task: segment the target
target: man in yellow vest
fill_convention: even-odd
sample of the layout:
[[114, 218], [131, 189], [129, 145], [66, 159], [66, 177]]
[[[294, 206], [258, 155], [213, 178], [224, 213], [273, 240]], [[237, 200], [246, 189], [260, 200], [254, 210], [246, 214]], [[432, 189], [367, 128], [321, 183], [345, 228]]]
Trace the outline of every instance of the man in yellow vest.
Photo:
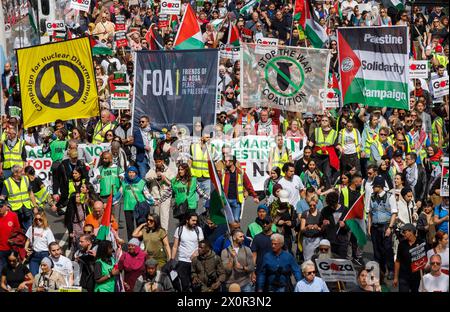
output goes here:
[[393, 157], [394, 151], [389, 135], [390, 130], [386, 127], [382, 127], [381, 129], [380, 127], [379, 134], [377, 140], [374, 141], [370, 148], [370, 161], [376, 162], [377, 163], [382, 160], [382, 156], [386, 156], [390, 159], [394, 158]]
[[320, 127], [316, 128], [314, 132], [314, 136], [312, 142], [314, 145], [314, 151], [316, 154], [317, 163], [317, 167], [321, 170], [327, 180], [329, 184], [332, 184], [334, 174], [331, 169], [339, 170], [339, 160], [336, 153], [335, 147], [337, 139], [337, 133], [330, 125], [330, 120], [328, 116], [322, 116]]
[[278, 167], [281, 170], [284, 164], [290, 162], [292, 162], [292, 156], [291, 152], [284, 144], [284, 140], [282, 135], [277, 135], [275, 139], [276, 143], [276, 146], [272, 148], [269, 155], [268, 168]]
[[3, 198], [7, 198], [11, 206], [11, 210], [17, 214], [22, 228], [26, 231], [30, 227], [32, 222], [33, 208], [36, 208], [35, 212], [37, 212], [38, 205], [37, 205], [35, 197], [32, 191], [29, 179], [23, 172], [23, 168], [19, 165], [14, 165], [12, 168], [12, 175], [4, 181], [4, 186], [1, 195]]
[[245, 199], [244, 194], [245, 189], [249, 195], [253, 197], [253, 201], [257, 204], [259, 203], [258, 197], [246, 173], [236, 167], [236, 160], [235, 156], [227, 155], [225, 158], [225, 171], [221, 174], [219, 173], [221, 180], [222, 185], [233, 215], [234, 221], [239, 223], [241, 214], [241, 206], [244, 202]]
[[357, 171], [360, 171], [360, 160], [359, 160], [361, 148], [360, 144], [362, 139], [358, 130], [354, 128], [353, 119], [349, 118], [346, 120], [346, 124], [345, 128], [340, 130], [339, 133], [337, 149], [341, 152], [341, 168], [345, 169], [346, 168], [355, 166]]
[[[203, 133], [200, 141], [196, 143], [192, 143], [190, 150], [192, 160], [189, 160], [189, 164], [191, 169], [192, 176], [197, 178], [197, 183], [204, 193], [209, 194], [211, 193], [211, 182], [208, 167], [208, 155], [207, 150], [210, 140], [210, 133]], [[209, 208], [209, 200], [205, 200], [203, 204], [205, 209]], [[214, 152], [210, 149], [210, 154], [214, 162]]]
[[23, 168], [25, 164], [27, 155], [26, 153], [24, 140], [20, 139], [20, 138], [17, 134], [17, 128], [10, 125], [7, 129], [7, 139], [3, 142], [0, 157], [0, 176], [3, 176], [5, 180], [11, 176], [11, 170], [14, 165], [18, 165]]
[[101, 111], [101, 113], [100, 120], [99, 120], [94, 128], [92, 139], [92, 143], [95, 144], [99, 144], [104, 142], [106, 132], [114, 129], [114, 125], [110, 120], [110, 111], [106, 109], [105, 109]]
[[363, 176], [367, 176], [367, 167], [371, 152], [370, 151], [372, 145], [377, 141], [378, 137], [378, 133], [381, 126], [379, 123], [379, 118], [376, 114], [372, 114], [369, 119], [369, 120], [364, 126], [361, 140], [363, 148], [361, 152], [361, 172]]

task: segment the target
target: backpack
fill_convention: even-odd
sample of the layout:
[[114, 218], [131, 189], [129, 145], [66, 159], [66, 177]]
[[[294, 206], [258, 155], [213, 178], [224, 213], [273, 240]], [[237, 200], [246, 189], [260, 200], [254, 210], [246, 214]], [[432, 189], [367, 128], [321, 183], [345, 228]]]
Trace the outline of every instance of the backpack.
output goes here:
[[27, 254], [25, 248], [25, 243], [27, 239], [27, 238], [24, 232], [21, 228], [16, 228], [11, 232], [9, 237], [8, 239], [8, 243], [11, 247], [12, 250], [16, 251], [19, 255], [19, 261], [21, 262], [25, 260]]
[[[178, 229], [178, 236], [180, 242], [181, 240], [181, 236], [183, 231], [184, 225], [183, 226], [179, 226]], [[198, 244], [200, 240], [199, 237], [199, 231], [198, 226], [195, 226], [194, 229], [195, 233], [196, 231], [197, 239]]]

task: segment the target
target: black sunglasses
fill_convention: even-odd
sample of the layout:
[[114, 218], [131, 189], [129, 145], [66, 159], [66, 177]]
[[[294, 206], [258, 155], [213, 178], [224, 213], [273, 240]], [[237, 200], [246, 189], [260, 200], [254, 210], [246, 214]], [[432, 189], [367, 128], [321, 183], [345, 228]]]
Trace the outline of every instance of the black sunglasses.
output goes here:
[[315, 271], [309, 271], [311, 272], [306, 272], [304, 273], [308, 276], [312, 274], [315, 274], [317, 272]]

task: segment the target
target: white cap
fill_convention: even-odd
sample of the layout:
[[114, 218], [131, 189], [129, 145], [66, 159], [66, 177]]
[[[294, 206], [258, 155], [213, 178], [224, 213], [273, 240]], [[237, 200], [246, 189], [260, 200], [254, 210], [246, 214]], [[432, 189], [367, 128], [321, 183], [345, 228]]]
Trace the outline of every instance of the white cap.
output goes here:
[[322, 239], [319, 243], [319, 246], [326, 246], [331, 247], [330, 241], [326, 239]]

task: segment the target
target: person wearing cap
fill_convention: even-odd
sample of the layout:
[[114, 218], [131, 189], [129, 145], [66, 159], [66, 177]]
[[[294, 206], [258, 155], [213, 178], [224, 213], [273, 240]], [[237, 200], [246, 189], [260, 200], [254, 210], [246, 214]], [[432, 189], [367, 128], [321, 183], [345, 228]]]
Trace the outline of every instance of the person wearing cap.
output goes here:
[[126, 292], [132, 292], [134, 288], [137, 279], [145, 272], [145, 268], [144, 263], [148, 254], [140, 249], [140, 241], [136, 238], [131, 238], [127, 245], [127, 251], [123, 252], [118, 262], [118, 270], [124, 273], [124, 287]]
[[340, 151], [341, 167], [345, 168], [349, 165], [355, 164], [359, 172], [360, 170], [360, 161], [361, 143], [361, 136], [358, 129], [354, 128], [353, 119], [350, 118], [346, 119], [345, 128], [340, 130], [339, 132], [337, 149]]
[[59, 273], [54, 270], [54, 263], [50, 258], [46, 257], [41, 260], [40, 267], [41, 271], [34, 278], [32, 289], [33, 292], [57, 292], [61, 286], [65, 286], [66, 283], [64, 277]]
[[[416, 233], [416, 228], [413, 224], [407, 223], [401, 229], [401, 233], [405, 239], [398, 244], [397, 255], [395, 262], [395, 270], [393, 284], [394, 287], [398, 287], [399, 292], [418, 292], [421, 278], [420, 270], [413, 272], [412, 269], [412, 261], [411, 250], [421, 245], [425, 245], [425, 242], [417, 238]], [[424, 250], [425, 252], [425, 246], [423, 246]]]
[[15, 126], [9, 125], [4, 133], [6, 133], [6, 140], [2, 140], [0, 156], [0, 175], [5, 179], [9, 178], [12, 173], [12, 167], [15, 165], [19, 165], [23, 167], [26, 161], [27, 157], [27, 153], [25, 147], [25, 141], [21, 139], [18, 135], [18, 128]]
[[145, 272], [137, 279], [134, 287], [133, 292], [174, 292], [175, 290], [169, 277], [167, 274], [159, 270], [158, 269], [158, 261], [152, 258], [145, 261]]
[[[264, 222], [269, 211], [269, 208], [264, 204], [260, 204], [257, 208], [257, 217], [256, 217], [254, 222], [253, 222], [248, 225], [247, 236], [252, 238], [254, 240], [255, 236], [262, 232], [263, 232], [264, 226]], [[276, 233], [276, 226], [272, 224], [272, 231]]]
[[372, 184], [373, 192], [370, 198], [368, 210], [368, 216], [367, 233], [372, 239], [374, 254], [374, 260], [380, 264], [380, 270], [384, 275], [387, 269], [389, 273], [387, 275], [389, 280], [393, 278], [394, 264], [394, 258], [392, 240], [393, 229], [398, 212], [396, 207], [391, 207], [388, 193], [384, 190], [385, 182], [381, 176], [376, 176]]
[[4, 198], [0, 198], [0, 273], [2, 269], [7, 263], [7, 259], [11, 251], [11, 247], [8, 242], [8, 240], [11, 234], [12, 233], [17, 230], [20, 229], [20, 225], [19, 220], [16, 214], [10, 211], [10, 204]]

